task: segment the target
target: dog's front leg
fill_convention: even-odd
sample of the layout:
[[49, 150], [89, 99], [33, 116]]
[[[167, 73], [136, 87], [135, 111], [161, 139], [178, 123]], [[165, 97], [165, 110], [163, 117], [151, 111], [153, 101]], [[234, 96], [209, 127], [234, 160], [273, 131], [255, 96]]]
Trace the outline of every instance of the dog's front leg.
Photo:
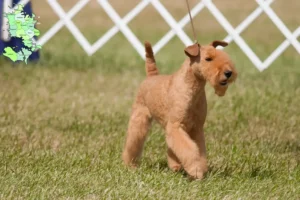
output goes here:
[[194, 179], [202, 179], [207, 167], [206, 166], [206, 162], [203, 162], [203, 158], [201, 157], [200, 152], [197, 145], [194, 140], [190, 137], [190, 135], [183, 130], [180, 125], [180, 123], [173, 123], [169, 122], [167, 126], [166, 140], [168, 146], [176, 156], [179, 160], [186, 172]]
[[206, 150], [205, 142], [204, 131], [201, 129], [197, 130], [195, 130], [191, 131], [191, 137], [196, 143], [198, 147], [199, 152], [202, 162], [203, 169], [204, 173], [207, 172], [207, 167]]

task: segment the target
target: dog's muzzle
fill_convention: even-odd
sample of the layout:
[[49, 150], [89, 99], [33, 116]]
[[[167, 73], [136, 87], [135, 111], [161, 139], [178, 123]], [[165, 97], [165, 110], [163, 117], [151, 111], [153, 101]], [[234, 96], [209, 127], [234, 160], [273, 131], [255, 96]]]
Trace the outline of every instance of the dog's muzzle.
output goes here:
[[232, 71], [227, 70], [227, 71], [224, 72], [224, 77], [225, 75], [226, 79], [220, 82], [220, 85], [225, 86], [228, 84], [228, 80], [232, 75]]

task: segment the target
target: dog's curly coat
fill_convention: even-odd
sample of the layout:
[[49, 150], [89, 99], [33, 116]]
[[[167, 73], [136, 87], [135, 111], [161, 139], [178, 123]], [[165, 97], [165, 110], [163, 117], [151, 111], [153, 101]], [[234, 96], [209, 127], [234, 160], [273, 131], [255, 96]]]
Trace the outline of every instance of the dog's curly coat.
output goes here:
[[232, 62], [229, 57], [225, 52], [215, 49], [219, 45], [225, 47], [227, 43], [223, 41], [213, 41], [210, 45], [202, 46], [197, 43], [193, 45], [186, 47], [184, 51], [187, 57], [179, 70], [171, 75], [159, 75], [150, 43], [145, 42], [146, 58], [146, 67], [147, 77], [141, 84], [134, 103], [127, 133], [127, 137], [122, 157], [125, 164], [133, 167], [137, 167], [137, 161], [141, 155], [144, 142], [153, 118], [162, 125], [166, 132], [166, 140], [168, 148], [167, 154], [168, 158], [168, 165], [172, 170], [177, 171], [183, 167], [190, 177], [196, 179], [202, 179], [204, 174], [207, 170], [206, 151], [203, 127], [207, 112], [207, 107], [205, 90], [206, 80], [214, 87], [216, 95], [223, 96], [228, 88], [228, 84], [234, 81], [237, 77], [237, 73]]

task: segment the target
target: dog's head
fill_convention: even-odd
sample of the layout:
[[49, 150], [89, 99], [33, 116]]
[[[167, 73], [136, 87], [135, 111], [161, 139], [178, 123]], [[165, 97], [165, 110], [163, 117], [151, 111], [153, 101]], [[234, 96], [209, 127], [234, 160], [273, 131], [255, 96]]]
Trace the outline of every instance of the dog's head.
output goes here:
[[233, 63], [227, 53], [223, 51], [216, 49], [217, 46], [222, 46], [224, 47], [228, 45], [228, 43], [221, 41], [214, 41], [209, 45], [201, 46], [197, 43], [192, 45], [185, 48], [185, 53], [190, 59], [190, 64], [196, 76], [200, 77], [208, 81], [214, 88], [216, 94], [220, 96], [224, 96], [229, 84], [233, 82], [237, 77], [237, 73]]

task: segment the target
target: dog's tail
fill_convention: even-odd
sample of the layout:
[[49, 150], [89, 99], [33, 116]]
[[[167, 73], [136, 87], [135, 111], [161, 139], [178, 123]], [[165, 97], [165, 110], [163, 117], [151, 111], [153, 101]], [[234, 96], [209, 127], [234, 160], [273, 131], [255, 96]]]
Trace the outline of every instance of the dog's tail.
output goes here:
[[146, 41], [145, 44], [146, 60], [146, 64], [145, 62], [146, 68], [146, 72], [148, 77], [151, 76], [158, 75], [159, 73], [158, 68], [157, 70], [156, 62], [154, 57], [152, 48], [150, 43]]

